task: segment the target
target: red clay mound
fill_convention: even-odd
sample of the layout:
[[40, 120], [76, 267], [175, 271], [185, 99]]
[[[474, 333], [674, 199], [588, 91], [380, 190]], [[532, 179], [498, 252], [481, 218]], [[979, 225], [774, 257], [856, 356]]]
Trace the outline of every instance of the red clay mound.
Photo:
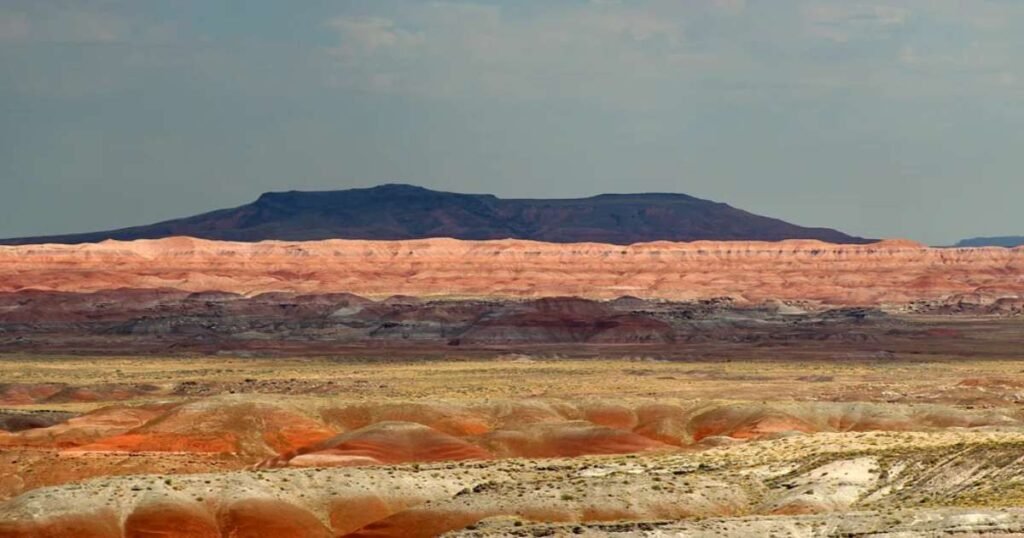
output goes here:
[[488, 517], [499, 515], [501, 511], [470, 508], [462, 510], [442, 510], [414, 509], [398, 513], [370, 524], [365, 527], [343, 536], [346, 538], [429, 538], [439, 536], [447, 532], [462, 528]]
[[0, 435], [0, 446], [35, 446], [53, 448], [67, 448], [88, 444], [102, 438], [123, 433], [138, 427], [163, 414], [171, 405], [155, 404], [142, 406], [126, 407], [113, 406], [102, 408], [49, 427], [32, 429], [8, 435]]
[[498, 402], [481, 407], [481, 412], [489, 413], [493, 420], [495, 429], [516, 429], [529, 424], [549, 422], [562, 422], [568, 419], [577, 418], [578, 413], [576, 408], [570, 404], [556, 401], [532, 400]]
[[329, 424], [344, 430], [354, 430], [381, 422], [405, 422], [421, 424], [447, 434], [459, 437], [483, 434], [491, 430], [491, 421], [487, 413], [452, 405], [440, 403], [387, 403], [383, 404], [361, 404], [323, 410], [320, 415]]
[[199, 436], [157, 432], [155, 433], [130, 433], [118, 435], [69, 449], [73, 451], [97, 451], [142, 452], [146, 451], [163, 452], [216, 453], [229, 453], [236, 452], [238, 447], [238, 440], [232, 433], [216, 433]]
[[164, 501], [142, 505], [135, 509], [124, 521], [124, 538], [221, 538], [221, 533], [216, 520], [204, 505], [197, 503], [178, 503], [170, 501]]
[[601, 488], [588, 489], [565, 485], [564, 489], [556, 486], [533, 484], [538, 490], [526, 492], [514, 486], [498, 484], [481, 484], [473, 488], [470, 495], [457, 495], [452, 498], [416, 506], [376, 521], [348, 535], [349, 538], [367, 538], [430, 537], [466, 527], [483, 519], [498, 516], [514, 517], [529, 521], [558, 522], [677, 519], [695, 516], [733, 515], [748, 505], [746, 494], [739, 488], [730, 488], [713, 497], [694, 492], [661, 490], [654, 496], [645, 488], [616, 487], [624, 485], [619, 481], [605, 482]]
[[239, 468], [262, 461], [264, 466], [315, 466], [368, 465], [507, 457], [555, 457], [638, 452], [763, 438], [789, 432], [882, 431], [923, 431], [954, 427], [996, 427], [1020, 424], [1020, 417], [997, 410], [960, 410], [944, 406], [855, 403], [805, 402], [750, 404], [712, 403], [707, 404], [574, 402], [550, 400], [497, 401], [464, 406], [443, 403], [341, 404], [319, 409], [302, 409], [302, 401], [266, 398], [257, 402], [252, 395], [234, 395], [184, 403], [103, 408], [52, 426], [13, 432], [0, 432], [0, 447], [63, 449], [59, 456], [90, 457], [89, 452], [122, 453], [231, 454]]
[[296, 506], [282, 501], [258, 499], [247, 499], [233, 503], [222, 510], [218, 517], [220, 524], [222, 536], [233, 538], [329, 538], [333, 535], [312, 513]]
[[633, 430], [637, 434], [669, 444], [678, 446], [692, 444], [694, 441], [689, 430], [688, 417], [687, 411], [678, 405], [654, 403], [640, 406], [636, 411], [637, 422]]
[[49, 518], [42, 517], [31, 521], [0, 522], [0, 537], [9, 538], [122, 538], [120, 522], [116, 513], [111, 510], [106, 510], [96, 513], [71, 515]]
[[405, 501], [395, 498], [386, 499], [378, 495], [369, 494], [364, 496], [353, 496], [333, 503], [330, 513], [330, 517], [332, 528], [336, 535], [342, 535], [353, 532], [372, 523], [383, 519], [425, 500], [423, 499], [409, 499]]
[[690, 435], [695, 442], [710, 436], [725, 436], [741, 439], [753, 439], [788, 431], [811, 432], [818, 431], [818, 428], [798, 417], [766, 406], [750, 406], [745, 405], [716, 408], [693, 417], [689, 426]]
[[815, 402], [811, 403], [745, 404], [732, 404], [715, 407], [698, 413], [689, 419], [687, 429], [695, 442], [710, 436], [725, 436], [737, 439], [754, 439], [790, 431], [809, 433], [835, 431], [923, 431], [956, 427], [981, 427], [1020, 424], [1018, 420], [998, 410], [970, 411], [941, 406], [908, 406], [853, 403]]
[[489, 435], [484, 442], [498, 457], [520, 457], [533, 458], [556, 457], [570, 457], [586, 455], [635, 453], [645, 451], [670, 449], [670, 446], [628, 431], [600, 426], [584, 421], [573, 421], [558, 423], [546, 423], [527, 426], [520, 430], [507, 430], [497, 431]]
[[435, 430], [421, 424], [402, 422], [381, 422], [361, 429], [339, 435], [308, 449], [304, 449], [286, 461], [272, 460], [268, 465], [316, 466], [382, 464], [459, 460], [476, 460], [491, 459], [491, 454], [479, 447], [461, 439]]
[[100, 402], [128, 400], [151, 395], [161, 390], [159, 386], [148, 384], [100, 384], [85, 386], [65, 387], [40, 401], [48, 403]]
[[66, 385], [53, 383], [0, 383], [0, 405], [25, 405], [34, 403], [45, 399], [61, 391]]
[[324, 439], [336, 433], [318, 421], [285, 407], [250, 402], [243, 398], [224, 397], [182, 404], [169, 410], [164, 414], [132, 430], [79, 447], [78, 450], [94, 450], [192, 452], [236, 453], [253, 456], [263, 456], [296, 449]]
[[633, 430], [638, 424], [637, 412], [633, 409], [624, 405], [604, 402], [597, 402], [579, 405], [581, 410], [582, 418], [597, 425], [602, 426], [627, 430]]

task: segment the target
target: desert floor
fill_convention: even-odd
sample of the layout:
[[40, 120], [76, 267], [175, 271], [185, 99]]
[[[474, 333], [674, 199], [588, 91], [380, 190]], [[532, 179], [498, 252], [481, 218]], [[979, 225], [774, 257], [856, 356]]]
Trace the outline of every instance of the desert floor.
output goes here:
[[1024, 532], [1024, 365], [1017, 321], [1002, 321], [980, 345], [929, 349], [921, 353], [865, 351], [740, 346], [732, 358], [690, 356], [681, 348], [670, 357], [615, 353], [615, 359], [564, 357], [560, 351], [418, 358], [370, 351], [355, 356], [283, 358], [197, 357], [86, 357], [7, 355], [0, 362], [0, 494], [0, 536], [61, 536], [73, 528], [83, 536], [432, 536], [447, 532], [469, 535], [763, 535], [822, 536], [899, 530], [910, 535]]

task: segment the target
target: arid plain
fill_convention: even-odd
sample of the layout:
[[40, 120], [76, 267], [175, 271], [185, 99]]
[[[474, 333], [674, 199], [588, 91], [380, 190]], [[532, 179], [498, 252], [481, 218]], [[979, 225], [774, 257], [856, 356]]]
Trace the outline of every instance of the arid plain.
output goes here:
[[[904, 242], [835, 248], [800, 242], [787, 248], [653, 245], [629, 250], [608, 246], [561, 247], [440, 241], [414, 256], [406, 243], [341, 248], [338, 243], [244, 247], [240, 244], [175, 240], [80, 247], [5, 247], [0, 264], [7, 286], [0, 299], [0, 537], [165, 537], [492, 536], [626, 535], [667, 536], [967, 536], [1024, 534], [1024, 301], [1020, 249], [929, 249]], [[648, 281], [653, 296], [624, 296], [619, 283]], [[559, 269], [534, 278], [545, 256], [557, 256]], [[342, 291], [357, 281], [366, 281], [366, 297]], [[420, 296], [385, 296], [374, 291], [389, 287]], [[308, 270], [283, 273], [299, 257]], [[466, 279], [455, 278], [452, 265], [460, 259]], [[294, 290], [270, 291], [282, 282], [294, 283]], [[521, 291], [486, 295], [484, 288]]]

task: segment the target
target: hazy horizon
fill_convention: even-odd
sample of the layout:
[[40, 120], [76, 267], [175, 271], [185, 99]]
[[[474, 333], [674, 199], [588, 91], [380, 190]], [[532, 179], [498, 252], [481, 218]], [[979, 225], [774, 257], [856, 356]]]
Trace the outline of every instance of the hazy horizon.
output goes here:
[[1024, 182], [1020, 178], [1024, 129], [1024, 2], [928, 0], [853, 3], [813, 0], [613, 1], [310, 1], [297, 6], [278, 2], [63, 0], [7, 0], [0, 9], [0, 238], [83, 232], [146, 224], [247, 203], [266, 191], [342, 189], [396, 183], [512, 198], [576, 198], [605, 193], [678, 192], [806, 226], [827, 227], [863, 237], [902, 237], [940, 246], [973, 236], [1024, 235]]

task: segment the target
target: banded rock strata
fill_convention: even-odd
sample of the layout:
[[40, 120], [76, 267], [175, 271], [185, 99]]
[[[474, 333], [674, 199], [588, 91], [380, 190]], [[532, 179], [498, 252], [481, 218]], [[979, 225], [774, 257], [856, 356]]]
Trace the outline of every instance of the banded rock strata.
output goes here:
[[399, 241], [330, 240], [310, 242], [235, 243], [179, 237], [165, 239], [73, 245], [50, 244], [0, 247], [0, 292], [33, 289], [85, 292], [124, 288], [235, 292], [249, 295], [274, 291], [305, 293], [347, 292], [377, 298], [399, 294], [426, 297], [491, 297], [524, 298], [563, 296], [603, 299], [632, 295], [650, 299], [687, 300], [728, 296], [738, 301], [807, 300], [833, 305], [880, 305], [951, 299], [983, 303], [1024, 298], [1024, 248], [980, 248], [937, 249], [906, 241], [886, 241], [865, 245], [837, 245], [817, 241], [649, 243], [626, 246], [592, 243], [556, 244], [515, 240], [469, 241], [442, 239]]

